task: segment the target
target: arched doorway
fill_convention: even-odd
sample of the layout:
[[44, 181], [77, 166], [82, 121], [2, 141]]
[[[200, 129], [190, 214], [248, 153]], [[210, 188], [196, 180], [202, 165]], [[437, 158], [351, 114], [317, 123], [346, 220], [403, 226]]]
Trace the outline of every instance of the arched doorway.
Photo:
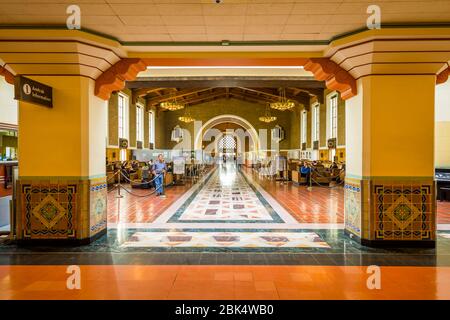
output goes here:
[[222, 135], [222, 136], [218, 141], [217, 146], [219, 159], [222, 159], [223, 162], [236, 161], [236, 160], [238, 153], [237, 142], [237, 138], [234, 134], [228, 133], [226, 133]]
[[[236, 146], [235, 154], [238, 162], [243, 163], [247, 160], [251, 160], [258, 154], [260, 142], [257, 131], [250, 122], [243, 118], [235, 115], [225, 114], [212, 118], [205, 123], [196, 134], [194, 144], [195, 151], [201, 150], [205, 153], [209, 153], [212, 158], [219, 156], [215, 153], [220, 153], [219, 141], [225, 136], [229, 135], [234, 139]], [[229, 128], [221, 128], [221, 125], [225, 125], [230, 124]], [[211, 141], [210, 147], [204, 145]]]

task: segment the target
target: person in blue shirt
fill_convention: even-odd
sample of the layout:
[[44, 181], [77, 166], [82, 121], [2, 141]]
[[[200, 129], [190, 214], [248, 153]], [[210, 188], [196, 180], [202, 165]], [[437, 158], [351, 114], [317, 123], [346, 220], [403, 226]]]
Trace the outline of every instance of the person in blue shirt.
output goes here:
[[155, 177], [155, 181], [156, 195], [159, 196], [164, 196], [164, 175], [167, 169], [167, 167], [162, 154], [159, 154], [157, 159], [153, 165], [152, 168], [152, 172]]
[[305, 161], [300, 169], [300, 172], [302, 177], [306, 177], [307, 184], [310, 184], [311, 174], [311, 168], [307, 162]]

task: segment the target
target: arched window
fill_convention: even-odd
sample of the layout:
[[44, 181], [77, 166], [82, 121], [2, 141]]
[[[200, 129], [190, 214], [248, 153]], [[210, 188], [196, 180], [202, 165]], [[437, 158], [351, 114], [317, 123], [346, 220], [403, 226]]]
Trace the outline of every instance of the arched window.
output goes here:
[[222, 150], [232, 150], [236, 149], [236, 141], [233, 135], [226, 134], [228, 135], [224, 135], [219, 141], [218, 144], [218, 148]]
[[315, 104], [313, 108], [313, 122], [312, 120], [313, 126], [313, 135], [312, 140], [315, 141], [319, 141], [320, 137], [320, 104]]
[[338, 95], [335, 95], [330, 98], [329, 103], [330, 113], [329, 111], [330, 121], [330, 138], [337, 138], [338, 122]]
[[143, 137], [143, 132], [144, 126], [143, 122], [144, 118], [144, 108], [142, 105], [138, 104], [136, 106], [136, 140], [141, 142], [144, 140]]
[[150, 111], [149, 114], [149, 141], [154, 147], [155, 139], [155, 113], [152, 111]]
[[301, 114], [301, 142], [302, 144], [307, 142], [307, 111], [305, 110], [303, 110]]
[[127, 96], [120, 93], [119, 92], [118, 99], [118, 134], [119, 138], [123, 138], [128, 139], [128, 107], [129, 109], [128, 102], [128, 98]]

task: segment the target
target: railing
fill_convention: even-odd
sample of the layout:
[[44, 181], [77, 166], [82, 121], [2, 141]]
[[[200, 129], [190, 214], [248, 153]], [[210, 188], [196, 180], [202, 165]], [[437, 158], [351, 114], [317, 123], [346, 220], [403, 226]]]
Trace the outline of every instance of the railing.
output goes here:
[[[148, 197], [156, 193], [159, 190], [155, 187], [152, 191], [145, 194], [138, 194], [132, 191], [125, 187], [122, 183], [122, 179], [123, 179], [132, 186], [137, 186], [150, 185], [157, 179], [163, 176], [162, 188], [164, 189], [164, 172], [157, 175], [150, 180], [141, 182], [137, 182], [132, 180], [126, 176], [122, 168], [120, 168], [110, 177], [106, 180], [108, 185], [111, 181], [115, 181], [116, 177], [117, 177], [118, 182], [113, 185], [113, 187], [108, 190], [108, 193], [113, 191], [117, 189], [117, 198], [124, 198], [120, 191], [122, 190], [129, 194], [133, 196], [140, 197]], [[194, 183], [200, 180], [208, 171], [207, 166], [203, 164], [193, 164], [187, 174], [185, 176], [191, 179]]]

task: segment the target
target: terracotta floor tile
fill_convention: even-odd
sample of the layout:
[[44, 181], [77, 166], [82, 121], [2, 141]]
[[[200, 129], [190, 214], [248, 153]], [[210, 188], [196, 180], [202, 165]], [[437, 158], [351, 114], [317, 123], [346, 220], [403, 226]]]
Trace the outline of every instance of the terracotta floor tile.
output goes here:
[[[0, 266], [0, 272], [9, 274], [0, 281], [0, 298], [5, 299], [165, 299], [326, 299], [450, 299], [450, 267], [381, 267], [381, 290], [369, 290], [366, 285], [367, 274], [360, 272], [367, 267], [303, 266], [245, 266], [244, 273], [251, 272], [253, 276], [262, 272], [274, 274], [273, 280], [259, 280], [249, 281], [229, 280], [238, 274], [236, 266], [215, 266], [184, 266], [182, 272], [195, 274], [204, 273], [208, 276], [185, 279], [178, 278], [181, 269], [167, 266], [168, 271], [171, 275], [162, 280], [155, 280], [139, 276], [123, 276], [128, 273], [149, 274], [163, 273], [165, 266], [102, 266], [81, 266], [82, 278], [82, 290], [65, 290], [65, 281], [60, 280], [62, 272], [66, 276], [64, 266]], [[92, 275], [96, 275], [97, 279], [91, 280]], [[90, 276], [83, 279], [83, 274]], [[43, 274], [46, 279], [40, 279]]]
[[[344, 223], [344, 191], [342, 187], [331, 188], [321, 187], [313, 187], [312, 191], [308, 191], [306, 186], [296, 186], [291, 182], [283, 185], [273, 180], [261, 179], [257, 175], [253, 175], [254, 179], [273, 197], [300, 223]], [[175, 186], [166, 188], [166, 194], [167, 198], [163, 199], [155, 196], [141, 198], [130, 196], [127, 192], [122, 192], [123, 198], [119, 199], [116, 198], [116, 191], [108, 193], [108, 223], [124, 222], [135, 223], [151, 223], [160, 215], [179, 197], [191, 188], [192, 184], [189, 182], [184, 186]], [[450, 201], [437, 201], [437, 224], [450, 224]], [[148, 193], [148, 190], [130, 189], [134, 193], [142, 195]], [[251, 169], [243, 168], [249, 174], [253, 174]]]

